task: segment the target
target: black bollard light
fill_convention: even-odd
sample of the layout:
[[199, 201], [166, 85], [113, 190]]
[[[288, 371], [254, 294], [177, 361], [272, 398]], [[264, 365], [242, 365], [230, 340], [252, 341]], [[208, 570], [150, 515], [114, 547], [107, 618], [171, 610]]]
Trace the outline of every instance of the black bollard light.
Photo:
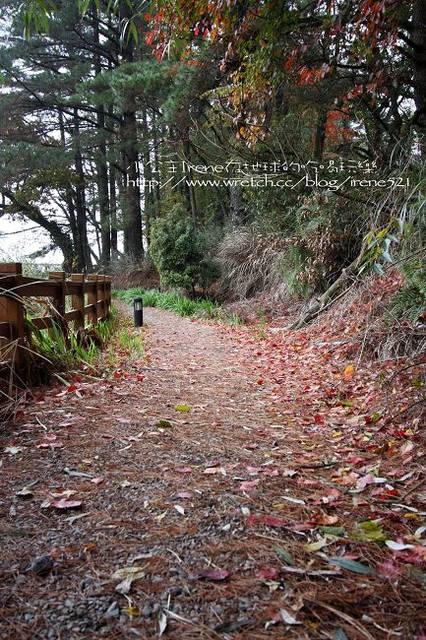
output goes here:
[[143, 298], [141, 297], [137, 297], [139, 298], [134, 298], [133, 304], [134, 308], [134, 323], [135, 327], [139, 327], [143, 326]]

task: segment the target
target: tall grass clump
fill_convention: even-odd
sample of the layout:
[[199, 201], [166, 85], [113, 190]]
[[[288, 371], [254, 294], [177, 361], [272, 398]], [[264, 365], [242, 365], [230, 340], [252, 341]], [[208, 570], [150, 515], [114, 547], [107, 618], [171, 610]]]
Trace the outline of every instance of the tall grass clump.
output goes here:
[[218, 258], [221, 274], [221, 285], [222, 295], [229, 300], [241, 300], [252, 297], [259, 293], [270, 292], [277, 298], [285, 298], [288, 294], [288, 290], [283, 281], [282, 264], [286, 243], [278, 234], [261, 234], [250, 228], [240, 228], [226, 235], [219, 247]]
[[211, 319], [220, 318], [222, 313], [221, 307], [214, 302], [206, 298], [194, 299], [188, 298], [177, 291], [163, 292], [152, 290], [146, 291], [140, 288], [133, 288], [125, 290], [118, 290], [113, 293], [114, 297], [118, 298], [128, 304], [132, 304], [134, 298], [139, 297], [143, 298], [144, 307], [155, 307], [170, 311], [184, 317], [198, 317]]
[[79, 368], [83, 365], [92, 366], [99, 354], [100, 349], [111, 337], [117, 326], [117, 312], [111, 308], [111, 316], [107, 320], [101, 321], [95, 325], [90, 325], [83, 330], [75, 331], [69, 330], [66, 336], [59, 324], [49, 329], [40, 329], [35, 326], [30, 317], [26, 319], [28, 342], [26, 361], [27, 371], [22, 375], [26, 380], [33, 384], [46, 381], [54, 372], [67, 371]]

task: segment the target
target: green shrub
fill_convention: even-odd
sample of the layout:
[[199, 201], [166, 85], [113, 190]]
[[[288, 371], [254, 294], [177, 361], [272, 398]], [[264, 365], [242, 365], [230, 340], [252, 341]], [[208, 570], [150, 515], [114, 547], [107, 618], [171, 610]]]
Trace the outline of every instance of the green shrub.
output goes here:
[[160, 275], [162, 285], [173, 287], [181, 287], [190, 291], [194, 291], [196, 286], [206, 280], [204, 267], [202, 265], [204, 258], [203, 244], [193, 222], [180, 203], [176, 203], [166, 216], [159, 218], [153, 222], [151, 232], [150, 255]]
[[402, 319], [406, 319], [414, 323], [418, 321], [426, 312], [426, 261], [417, 260], [413, 260], [401, 268], [405, 277], [405, 282], [394, 298], [391, 310], [392, 316]]

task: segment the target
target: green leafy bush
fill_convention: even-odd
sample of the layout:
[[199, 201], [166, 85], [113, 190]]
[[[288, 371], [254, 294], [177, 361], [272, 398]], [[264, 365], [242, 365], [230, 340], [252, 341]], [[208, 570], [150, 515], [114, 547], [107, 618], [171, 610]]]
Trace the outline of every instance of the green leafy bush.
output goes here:
[[218, 274], [213, 261], [209, 258], [203, 237], [198, 233], [193, 222], [180, 203], [176, 203], [166, 216], [159, 218], [153, 222], [151, 233], [150, 255], [160, 275], [161, 284], [165, 286], [178, 287], [194, 292], [197, 285], [205, 289]]

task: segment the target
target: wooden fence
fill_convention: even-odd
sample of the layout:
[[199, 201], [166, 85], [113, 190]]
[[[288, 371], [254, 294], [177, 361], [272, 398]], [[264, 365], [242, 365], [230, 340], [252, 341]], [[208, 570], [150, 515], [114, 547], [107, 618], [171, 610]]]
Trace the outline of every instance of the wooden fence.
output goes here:
[[24, 343], [28, 329], [25, 322], [26, 309], [25, 298], [47, 298], [51, 303], [51, 315], [40, 317], [31, 317], [31, 325], [39, 329], [51, 329], [56, 325], [68, 338], [68, 322], [73, 322], [75, 330], [83, 329], [87, 322], [92, 325], [108, 317], [111, 304], [111, 277], [97, 274], [73, 274], [67, 279], [64, 272], [51, 272], [48, 279], [38, 279], [23, 276], [21, 263], [0, 263], [0, 362], [7, 346], [13, 343], [17, 345], [14, 358], [16, 365], [23, 361], [25, 349], [19, 349], [19, 345]]

